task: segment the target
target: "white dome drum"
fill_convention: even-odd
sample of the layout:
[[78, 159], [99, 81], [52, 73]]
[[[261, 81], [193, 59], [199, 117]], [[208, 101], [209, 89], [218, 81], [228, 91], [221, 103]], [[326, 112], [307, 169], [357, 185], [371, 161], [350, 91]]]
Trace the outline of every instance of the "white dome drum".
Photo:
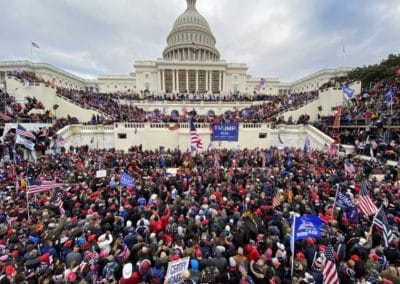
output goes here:
[[165, 60], [194, 61], [216, 61], [220, 59], [220, 55], [215, 46], [216, 41], [206, 20], [196, 9], [196, 0], [187, 0], [187, 8], [184, 13], [179, 16], [175, 21], [172, 30], [167, 38], [167, 46], [163, 53], [163, 57]]

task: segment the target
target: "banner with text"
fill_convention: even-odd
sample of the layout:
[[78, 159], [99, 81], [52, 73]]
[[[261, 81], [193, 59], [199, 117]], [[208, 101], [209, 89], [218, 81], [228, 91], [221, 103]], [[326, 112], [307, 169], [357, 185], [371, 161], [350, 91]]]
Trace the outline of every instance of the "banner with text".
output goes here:
[[212, 124], [211, 142], [212, 141], [238, 141], [239, 128], [239, 124], [237, 123], [221, 123], [217, 124]]
[[169, 262], [168, 265], [166, 277], [168, 281], [168, 283], [182, 283], [182, 275], [183, 271], [187, 270], [189, 265], [190, 257], [186, 257], [175, 261]]

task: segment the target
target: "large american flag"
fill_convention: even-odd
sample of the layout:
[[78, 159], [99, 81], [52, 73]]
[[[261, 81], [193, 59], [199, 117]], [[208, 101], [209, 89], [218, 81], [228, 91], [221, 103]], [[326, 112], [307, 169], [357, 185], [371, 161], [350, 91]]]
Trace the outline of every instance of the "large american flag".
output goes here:
[[62, 183], [58, 183], [51, 181], [31, 180], [29, 183], [28, 192], [29, 194], [33, 194], [51, 190], [60, 187], [64, 185]]
[[389, 247], [390, 244], [393, 240], [393, 235], [388, 223], [385, 212], [383, 207], [382, 205], [374, 219], [373, 224], [380, 228], [383, 232], [384, 247]]
[[324, 283], [331, 284], [339, 284], [339, 280], [336, 267], [336, 253], [334, 250], [333, 246], [330, 244], [326, 247], [325, 252], [325, 256], [323, 262], [323, 271], [322, 269]]
[[30, 138], [34, 140], [36, 139], [35, 135], [31, 132], [27, 130], [22, 126], [19, 123], [16, 129], [16, 134], [24, 137]]
[[361, 186], [361, 195], [359, 203], [360, 211], [361, 209], [362, 213], [368, 216], [373, 215], [377, 213], [378, 209], [371, 199], [369, 195], [369, 192], [366, 185], [363, 183]]
[[198, 148], [198, 149], [202, 149], [203, 148], [203, 144], [201, 139], [195, 127], [194, 123], [192, 119], [191, 118], [189, 122], [190, 130], [190, 137], [191, 145], [192, 145]]

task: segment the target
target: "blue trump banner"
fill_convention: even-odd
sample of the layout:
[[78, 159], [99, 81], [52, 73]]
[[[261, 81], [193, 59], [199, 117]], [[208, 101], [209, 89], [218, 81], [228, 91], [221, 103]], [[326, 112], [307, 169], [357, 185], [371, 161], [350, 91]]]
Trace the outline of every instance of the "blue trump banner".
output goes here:
[[135, 184], [134, 178], [127, 174], [123, 172], [121, 175], [121, 181], [120, 179], [121, 186], [134, 186]]
[[356, 207], [355, 205], [349, 196], [346, 195], [341, 192], [339, 192], [337, 193], [336, 202], [336, 206], [341, 207], [339, 208], [345, 209], [349, 208]]
[[211, 141], [238, 141], [239, 128], [239, 124], [237, 123], [221, 123], [217, 124], [213, 124], [212, 127]]
[[316, 238], [320, 237], [321, 235], [321, 226], [323, 222], [318, 216], [312, 215], [308, 215], [306, 216], [298, 217], [294, 219], [293, 230], [293, 236], [295, 241], [305, 239], [309, 237]]

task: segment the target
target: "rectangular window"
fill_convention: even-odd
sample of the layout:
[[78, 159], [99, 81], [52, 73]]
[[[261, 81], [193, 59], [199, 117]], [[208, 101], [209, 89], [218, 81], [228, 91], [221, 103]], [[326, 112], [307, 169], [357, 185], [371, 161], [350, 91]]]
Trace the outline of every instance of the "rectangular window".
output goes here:
[[268, 135], [267, 133], [259, 133], [259, 139], [266, 139]]
[[118, 139], [127, 139], [127, 134], [125, 133], [118, 133]]

